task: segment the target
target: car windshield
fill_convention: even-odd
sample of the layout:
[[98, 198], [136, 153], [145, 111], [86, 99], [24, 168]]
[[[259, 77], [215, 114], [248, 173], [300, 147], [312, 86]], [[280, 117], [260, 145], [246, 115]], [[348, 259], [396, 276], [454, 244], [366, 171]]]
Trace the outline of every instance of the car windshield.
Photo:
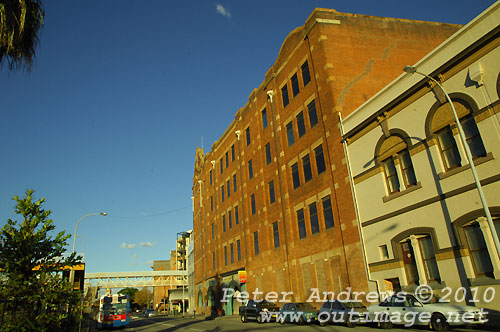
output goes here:
[[276, 305], [272, 302], [268, 302], [270, 301], [263, 300], [261, 303], [262, 306], [274, 306]]
[[311, 310], [309, 311], [317, 310], [309, 303], [298, 303], [296, 304], [298, 309], [303, 311], [308, 310], [308, 311]]
[[360, 308], [362, 309], [367, 307], [360, 302], [343, 302], [344, 306], [347, 308]]

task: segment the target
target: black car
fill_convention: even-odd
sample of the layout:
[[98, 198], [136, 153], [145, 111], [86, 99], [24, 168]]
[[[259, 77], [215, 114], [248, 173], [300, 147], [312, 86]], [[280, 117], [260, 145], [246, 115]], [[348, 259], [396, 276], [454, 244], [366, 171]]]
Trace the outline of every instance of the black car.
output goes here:
[[321, 326], [325, 326], [331, 323], [339, 323], [344, 324], [348, 327], [355, 327], [357, 323], [364, 322], [367, 314], [367, 309], [365, 305], [358, 301], [354, 301], [348, 300], [345, 301], [335, 300], [334, 299], [325, 301], [319, 311], [318, 318]]
[[242, 322], [246, 323], [250, 317], [250, 319], [256, 319], [258, 323], [263, 323], [267, 319], [262, 315], [271, 315], [270, 319], [266, 321], [268, 321], [271, 319], [276, 319], [277, 312], [279, 311], [279, 307], [273, 303], [265, 300], [259, 301], [249, 300], [245, 306], [240, 306], [239, 311], [240, 317]]

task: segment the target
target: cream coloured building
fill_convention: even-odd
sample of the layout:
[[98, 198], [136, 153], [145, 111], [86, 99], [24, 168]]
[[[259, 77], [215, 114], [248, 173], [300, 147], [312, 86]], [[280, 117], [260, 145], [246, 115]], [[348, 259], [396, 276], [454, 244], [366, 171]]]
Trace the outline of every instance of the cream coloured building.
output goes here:
[[442, 91], [425, 76], [401, 72], [400, 76], [343, 120], [343, 132], [349, 166], [371, 285], [382, 292], [393, 290], [414, 291], [419, 285], [427, 285], [453, 302], [476, 300], [476, 305], [499, 310], [500, 306], [500, 266], [499, 253], [494, 241], [494, 234], [500, 231], [500, 3], [497, 2], [414, 65], [417, 70], [438, 80], [452, 100], [464, 131], [494, 224], [493, 229], [489, 226], [458, 131], [451, 108]]

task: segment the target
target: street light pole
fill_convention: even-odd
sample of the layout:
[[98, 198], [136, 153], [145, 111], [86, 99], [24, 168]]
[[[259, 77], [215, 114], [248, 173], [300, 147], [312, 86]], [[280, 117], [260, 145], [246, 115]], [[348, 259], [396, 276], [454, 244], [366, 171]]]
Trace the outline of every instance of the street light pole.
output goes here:
[[[97, 215], [107, 216], [107, 214], [106, 212], [103, 212], [99, 213], [94, 213], [88, 214], [79, 219], [76, 225], [74, 234], [73, 239], [73, 244], [72, 253], [75, 253], [76, 241], [78, 227], [81, 221], [88, 216]], [[72, 286], [74, 289], [74, 269], [72, 266], [70, 273], [70, 277], [69, 279]]]
[[469, 163], [474, 179], [476, 186], [483, 208], [485, 215], [489, 225], [491, 234], [493, 239], [498, 256], [500, 257], [500, 242], [489, 209], [479, 178], [477, 174], [471, 151], [466, 141], [465, 135], [463, 129], [452, 101], [451, 99], [443, 87], [437, 80], [430, 76], [426, 74], [419, 72], [415, 67], [411, 66], [406, 66], [404, 69], [405, 72], [412, 74], [416, 73], [427, 78], [431, 80], [441, 89], [450, 105], [455, 119], [462, 145], [465, 151], [467, 159]]

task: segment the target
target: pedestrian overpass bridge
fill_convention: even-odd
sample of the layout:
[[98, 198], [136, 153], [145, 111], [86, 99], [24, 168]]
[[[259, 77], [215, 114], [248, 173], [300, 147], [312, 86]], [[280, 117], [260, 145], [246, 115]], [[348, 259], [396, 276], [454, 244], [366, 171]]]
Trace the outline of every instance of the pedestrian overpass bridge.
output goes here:
[[149, 287], [169, 286], [175, 288], [178, 286], [187, 286], [187, 271], [177, 270], [166, 270], [164, 271], [145, 271], [123, 272], [109, 272], [85, 273], [85, 289], [92, 287], [106, 288]]

